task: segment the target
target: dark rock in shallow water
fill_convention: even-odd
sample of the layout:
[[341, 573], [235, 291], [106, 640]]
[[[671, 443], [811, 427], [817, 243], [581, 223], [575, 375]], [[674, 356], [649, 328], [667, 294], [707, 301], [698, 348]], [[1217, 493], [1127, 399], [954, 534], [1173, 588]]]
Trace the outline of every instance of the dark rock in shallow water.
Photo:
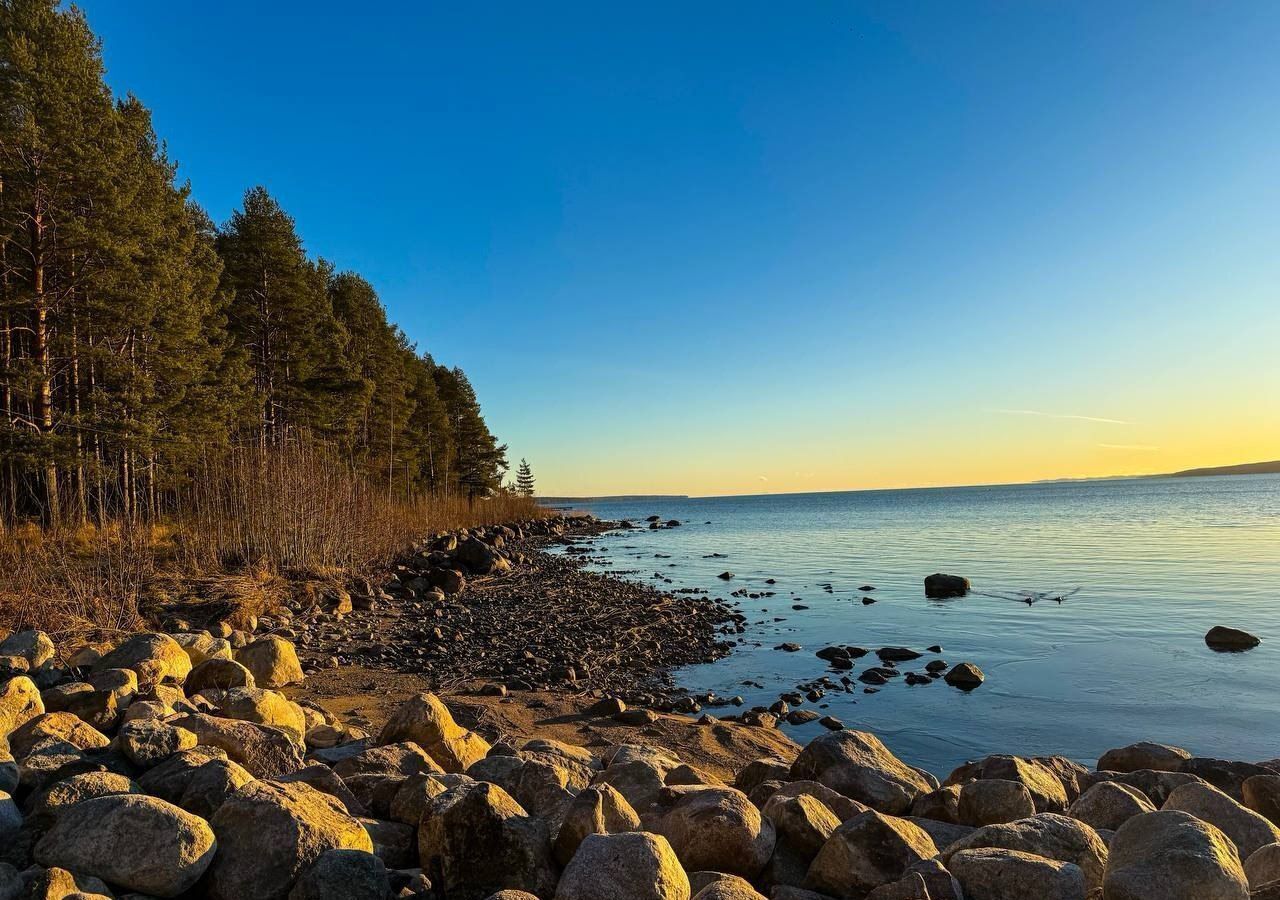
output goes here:
[[876, 651], [876, 655], [883, 661], [909, 661], [919, 658], [922, 654], [904, 647], [885, 647]]
[[985, 677], [979, 668], [971, 663], [961, 662], [954, 667], [943, 677], [947, 683], [963, 690], [971, 690], [984, 683]]
[[964, 577], [940, 573], [935, 573], [925, 578], [924, 583], [926, 597], [934, 599], [943, 599], [966, 596], [971, 586], [969, 580]]
[[1235, 651], [1251, 649], [1260, 643], [1260, 639], [1248, 632], [1224, 626], [1214, 626], [1205, 636], [1205, 642], [1212, 649], [1216, 650]]
[[734, 573], [726, 571], [721, 573], [718, 577], [723, 580], [729, 580], [734, 577]]

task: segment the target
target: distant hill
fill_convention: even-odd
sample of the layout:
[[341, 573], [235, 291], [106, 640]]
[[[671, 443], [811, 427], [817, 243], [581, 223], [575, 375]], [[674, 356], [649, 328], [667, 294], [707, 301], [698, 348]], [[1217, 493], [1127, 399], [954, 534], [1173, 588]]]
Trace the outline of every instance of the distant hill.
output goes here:
[[1280, 460], [1273, 461], [1214, 467], [1197, 468], [1171, 473], [1162, 477], [1189, 477], [1231, 475], [1270, 474], [1280, 474]]

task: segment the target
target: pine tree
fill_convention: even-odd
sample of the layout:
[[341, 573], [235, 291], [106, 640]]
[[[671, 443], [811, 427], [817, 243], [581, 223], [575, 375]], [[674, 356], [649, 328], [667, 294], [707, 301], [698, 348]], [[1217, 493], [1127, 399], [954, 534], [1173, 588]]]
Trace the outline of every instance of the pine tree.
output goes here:
[[533, 496], [535, 489], [535, 480], [529, 464], [526, 459], [522, 458], [517, 470], [516, 487], [516, 491], [525, 496]]

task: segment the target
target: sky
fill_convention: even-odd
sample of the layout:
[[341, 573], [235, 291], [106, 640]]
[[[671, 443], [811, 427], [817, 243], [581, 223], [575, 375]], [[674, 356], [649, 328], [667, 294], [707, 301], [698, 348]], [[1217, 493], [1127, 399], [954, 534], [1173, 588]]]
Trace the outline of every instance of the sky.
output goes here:
[[309, 252], [367, 276], [405, 333], [442, 363], [464, 367], [513, 463], [527, 457], [543, 494], [675, 493], [705, 495], [984, 483], [1151, 472], [1280, 458], [1280, 3], [1268, 2], [1009, 2], [386, 3], [361, 14], [348, 3], [158, 0], [80, 0], [103, 45], [110, 84], [143, 100], [198, 201], [223, 222], [252, 185], [264, 184], [294, 216]]

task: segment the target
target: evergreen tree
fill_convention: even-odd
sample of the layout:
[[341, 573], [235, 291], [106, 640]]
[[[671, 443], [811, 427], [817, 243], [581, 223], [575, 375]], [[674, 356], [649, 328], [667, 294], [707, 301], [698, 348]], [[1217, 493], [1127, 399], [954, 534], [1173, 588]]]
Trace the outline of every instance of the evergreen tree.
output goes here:
[[522, 458], [518, 468], [515, 488], [517, 492], [525, 496], [533, 496], [535, 488], [535, 480], [529, 464], [526, 459]]

